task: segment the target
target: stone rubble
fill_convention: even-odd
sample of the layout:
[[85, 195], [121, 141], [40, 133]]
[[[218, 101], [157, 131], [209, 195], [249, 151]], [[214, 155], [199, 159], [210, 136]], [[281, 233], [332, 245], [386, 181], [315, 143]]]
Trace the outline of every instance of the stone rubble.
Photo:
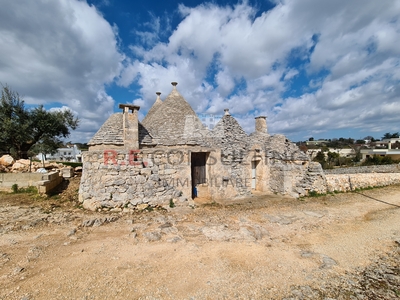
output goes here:
[[[43, 162], [33, 161], [32, 162], [28, 159], [23, 159], [15, 160], [9, 155], [4, 155], [0, 157], [0, 173], [25, 173], [30, 172], [34, 173], [43, 168]], [[73, 172], [82, 172], [82, 167], [78, 167], [74, 168], [67, 166], [61, 163], [51, 162], [46, 161], [44, 164], [44, 169], [48, 171], [60, 170], [60, 172], [67, 174], [68, 172], [73, 175]]]

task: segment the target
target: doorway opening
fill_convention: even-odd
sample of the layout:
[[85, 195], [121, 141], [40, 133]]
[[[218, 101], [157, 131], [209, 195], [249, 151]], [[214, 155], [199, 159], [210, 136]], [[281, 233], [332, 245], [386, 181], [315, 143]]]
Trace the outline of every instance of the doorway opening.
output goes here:
[[206, 165], [207, 153], [205, 152], [192, 152], [191, 155], [191, 171], [192, 193], [192, 197], [193, 199], [197, 197], [198, 195], [196, 186], [199, 184], [202, 184], [207, 182], [206, 175]]
[[256, 190], [257, 184], [257, 165], [258, 165], [260, 161], [252, 161], [251, 164], [251, 188], [255, 190]]

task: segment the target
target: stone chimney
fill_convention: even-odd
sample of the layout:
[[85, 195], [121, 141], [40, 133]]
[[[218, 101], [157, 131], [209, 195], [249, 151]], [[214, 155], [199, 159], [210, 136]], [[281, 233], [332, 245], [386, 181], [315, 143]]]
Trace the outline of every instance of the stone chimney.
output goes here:
[[266, 116], [259, 116], [255, 118], [255, 129], [256, 133], [262, 133], [266, 134], [267, 132], [267, 127]]
[[125, 148], [127, 148], [131, 150], [135, 150], [139, 149], [139, 138], [138, 115], [138, 111], [140, 108], [139, 106], [124, 104], [120, 104], [118, 108], [123, 109], [123, 128], [124, 144]]

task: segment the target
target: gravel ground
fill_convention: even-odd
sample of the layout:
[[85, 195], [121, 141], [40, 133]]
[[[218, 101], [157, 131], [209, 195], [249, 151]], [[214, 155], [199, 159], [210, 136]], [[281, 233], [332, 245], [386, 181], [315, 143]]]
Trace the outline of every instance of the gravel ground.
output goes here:
[[78, 178], [74, 178], [48, 199], [30, 195], [0, 194], [0, 299], [301, 299], [396, 299], [400, 297], [400, 272], [398, 263], [400, 254], [400, 186], [394, 186], [355, 193], [341, 194], [299, 200], [275, 195], [253, 197], [239, 201], [202, 204], [193, 209], [181, 207], [138, 211], [125, 213], [88, 212], [80, 209], [77, 200]]

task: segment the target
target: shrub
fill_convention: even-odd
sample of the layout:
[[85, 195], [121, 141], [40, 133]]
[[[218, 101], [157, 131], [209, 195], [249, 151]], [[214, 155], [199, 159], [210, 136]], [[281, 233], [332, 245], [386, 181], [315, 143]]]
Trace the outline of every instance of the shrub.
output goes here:
[[13, 184], [11, 188], [12, 188], [12, 192], [14, 193], [18, 193], [18, 184]]
[[172, 208], [176, 207], [175, 206], [175, 204], [173, 200], [173, 199], [170, 199], [169, 203], [169, 207]]
[[38, 193], [38, 191], [36, 187], [34, 186], [29, 186], [25, 188], [19, 188], [17, 183], [11, 186], [13, 194], [14, 193]]
[[392, 157], [388, 156], [384, 156], [376, 155], [376, 154], [371, 157], [366, 158], [362, 165], [368, 166], [369, 165], [383, 165], [390, 164], [399, 163], [399, 160], [393, 160]]

